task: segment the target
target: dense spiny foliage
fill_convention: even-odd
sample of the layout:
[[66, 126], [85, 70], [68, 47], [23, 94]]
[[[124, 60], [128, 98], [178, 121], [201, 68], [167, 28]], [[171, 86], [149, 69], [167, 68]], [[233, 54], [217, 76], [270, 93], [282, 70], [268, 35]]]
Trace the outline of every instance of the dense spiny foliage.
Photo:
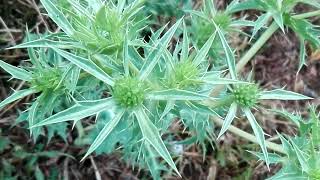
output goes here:
[[[83, 0], [78, 1], [66, 0], [40, 0], [49, 16], [60, 28], [61, 32], [37, 35], [41, 38], [32, 38], [30, 33], [25, 42], [12, 48], [27, 48], [30, 62], [21, 67], [15, 67], [0, 60], [0, 67], [9, 73], [13, 78], [28, 82], [26, 89], [16, 91], [0, 103], [0, 108], [29, 95], [35, 94], [35, 98], [18, 118], [18, 122], [26, 121], [34, 140], [47, 132], [48, 142], [55, 133], [66, 140], [67, 121], [72, 121], [79, 135], [75, 143], [83, 148], [89, 147], [84, 158], [95, 152], [99, 154], [120, 151], [125, 159], [149, 170], [154, 178], [160, 179], [164, 172], [170, 173], [169, 167], [180, 176], [175, 164], [176, 157], [171, 154], [180, 155], [181, 151], [172, 151], [183, 144], [200, 144], [205, 155], [209, 144], [214, 147], [215, 136], [213, 120], [224, 117], [219, 137], [225, 133], [239, 112], [246, 116], [262, 152], [256, 155], [268, 165], [274, 162], [274, 154], [269, 153], [270, 143], [266, 143], [265, 134], [251, 111], [259, 106], [258, 102], [265, 99], [298, 100], [310, 99], [309, 97], [283, 89], [267, 90], [260, 89], [256, 84], [239, 80], [236, 57], [233, 49], [229, 44], [230, 33], [237, 32], [243, 35], [242, 27], [252, 27], [252, 40], [256, 38], [271, 19], [275, 21], [270, 28], [279, 27], [285, 32], [285, 27], [291, 28], [301, 40], [300, 63], [299, 69], [305, 64], [306, 56], [305, 42], [310, 42], [313, 48], [319, 48], [320, 44], [318, 27], [302, 17], [295, 15], [294, 6], [300, 3], [306, 3], [320, 9], [320, 4], [312, 0], [302, 1], [298, 0], [290, 1], [273, 0], [267, 1], [254, 0], [240, 1], [234, 0], [223, 10], [217, 10], [212, 0], [203, 0], [201, 9], [192, 9], [192, 0], [166, 2], [157, 0], [119, 0], [115, 1]], [[278, 162], [287, 165], [290, 171], [299, 172], [300, 167], [290, 168], [299, 162], [303, 170], [302, 175], [315, 179], [319, 178], [319, 158], [314, 158], [309, 165], [303, 154], [299, 154], [301, 148], [309, 148], [305, 151], [316, 157], [320, 154], [313, 152], [314, 146], [299, 147], [299, 138], [280, 138], [287, 145], [284, 150], [291, 150], [289, 160]], [[254, 22], [243, 17], [237, 18], [234, 13], [252, 9], [262, 12]], [[181, 142], [177, 142], [176, 133], [170, 128], [173, 122], [178, 120], [185, 130], [181, 133], [189, 137]], [[271, 34], [266, 34], [247, 52], [245, 58], [254, 55]], [[153, 24], [158, 22], [157, 16], [171, 16], [182, 17], [167, 24]], [[312, 136], [302, 136], [313, 146], [320, 136], [312, 131]], [[310, 129], [318, 129], [319, 121], [314, 111]], [[87, 117], [96, 116], [96, 123], [82, 123]], [[83, 128], [84, 124], [90, 127]]]

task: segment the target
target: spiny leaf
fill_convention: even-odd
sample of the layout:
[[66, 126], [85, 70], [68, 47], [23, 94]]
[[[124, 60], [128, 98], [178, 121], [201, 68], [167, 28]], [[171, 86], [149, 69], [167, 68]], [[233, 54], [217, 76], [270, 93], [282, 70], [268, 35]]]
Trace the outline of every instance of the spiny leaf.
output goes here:
[[[269, 153], [268, 155], [270, 162], [270, 164], [276, 164], [281, 162], [282, 161], [282, 157], [280, 155], [273, 153]], [[258, 152], [248, 151], [250, 153], [254, 155], [259, 158], [259, 160], [265, 161], [265, 159], [263, 158], [265, 158], [263, 153]]]
[[209, 51], [216, 36], [217, 31], [215, 31], [210, 37], [207, 41], [199, 51], [194, 59], [193, 62], [196, 66], [199, 66], [205, 59], [205, 58], [207, 55]]
[[173, 100], [168, 100], [165, 108], [160, 118], [160, 120], [164, 118], [174, 107], [175, 105], [175, 101]]
[[108, 136], [111, 132], [117, 125], [120, 121], [122, 117], [125, 112], [125, 110], [123, 109], [118, 112], [117, 112], [115, 116], [112, 120], [107, 123], [106, 124], [102, 130], [101, 130], [99, 134], [95, 139], [93, 143], [92, 143], [84, 157], [83, 157], [81, 161], [82, 161], [97, 149], [103, 142]]
[[72, 26], [64, 15], [55, 5], [52, 1], [53, 0], [40, 0], [43, 6], [44, 6], [48, 13], [51, 19], [64, 31], [67, 35], [71, 37], [73, 35], [74, 31], [74, 30]]
[[147, 99], [158, 100], [186, 100], [184, 101], [192, 100], [196, 101], [198, 100], [202, 100], [213, 99], [211, 97], [194, 92], [185, 90], [175, 89], [168, 89], [170, 90], [165, 90], [149, 92], [146, 96]]
[[306, 56], [305, 40], [302, 38], [300, 38], [300, 45], [299, 60], [299, 65], [298, 72], [301, 72], [299, 71], [303, 68], [302, 67], [306, 65], [306, 58], [307, 54]]
[[237, 105], [236, 103], [232, 103], [230, 107], [227, 115], [226, 118], [225, 118], [219, 134], [217, 139], [218, 139], [227, 131], [231, 124], [233, 120], [236, 116], [237, 109]]
[[156, 127], [150, 120], [142, 107], [141, 107], [134, 111], [142, 133], [145, 140], [152, 145], [152, 146], [159, 154], [170, 166], [170, 167], [174, 169], [179, 176], [181, 176], [175, 165], [175, 164], [170, 155], [160, 136], [157, 128]]
[[240, 2], [238, 1], [240, 0], [235, 0], [227, 7], [226, 11], [229, 13], [233, 13], [245, 10], [252, 9], [260, 9], [260, 5], [259, 1], [253, 0], [248, 0]]
[[93, 62], [89, 60], [62, 50], [52, 47], [57, 53], [82, 69], [87, 72], [104, 82], [109, 85], [113, 86], [114, 84], [114, 82], [112, 78], [98, 66]]
[[225, 78], [215, 77], [217, 78], [208, 78], [204, 77], [204, 79], [200, 80], [202, 82], [207, 84], [218, 85], [236, 84], [250, 84], [250, 83], [243, 81], [236, 80]]
[[26, 42], [9, 48], [8, 49], [28, 48], [38, 48], [38, 47], [42, 48], [55, 47], [61, 49], [67, 49], [72, 47], [73, 48], [84, 48], [82, 45], [76, 42], [70, 41], [57, 41], [49, 39], [43, 38], [35, 40]]
[[283, 17], [282, 12], [281, 12], [275, 11], [277, 12], [272, 13], [273, 18], [282, 31], [285, 32], [284, 27], [284, 21]]
[[261, 97], [260, 95], [259, 99], [266, 99], [273, 100], [271, 99], [286, 100], [308, 100], [313, 99], [313, 98], [297, 93], [291, 91], [287, 91], [282, 89], [275, 89], [277, 90], [265, 91], [261, 92]]
[[70, 108], [60, 112], [32, 126], [31, 128], [47, 125], [63, 122], [73, 120], [78, 120], [97, 114], [105, 109], [113, 107], [115, 103], [112, 98], [108, 98], [104, 99], [91, 101], [85, 101], [79, 102], [75, 105]]
[[6, 62], [0, 60], [0, 67], [4, 69], [7, 72], [12, 75], [13, 78], [18, 79], [25, 81], [29, 81], [33, 78], [32, 77], [31, 73], [23, 69], [19, 68], [18, 68], [7, 63], [4, 63]]
[[37, 92], [35, 89], [24, 89], [26, 90], [22, 90], [16, 91], [10, 96], [4, 100], [0, 103], [0, 109], [1, 109], [5, 106], [15, 101], [25, 97], [29, 95], [33, 94]]
[[189, 39], [187, 29], [185, 22], [183, 22], [183, 37], [182, 46], [181, 57], [181, 61], [184, 61], [188, 59], [189, 51], [189, 42], [190, 44]]
[[290, 141], [294, 149], [294, 151], [296, 154], [299, 162], [302, 168], [302, 172], [303, 171], [307, 173], [309, 172], [310, 168], [308, 164], [308, 160], [307, 159], [303, 153], [304, 153], [291, 139]]
[[237, 79], [235, 64], [235, 59], [234, 54], [227, 42], [225, 38], [223, 33], [218, 25], [214, 22], [213, 22], [215, 26], [221, 41], [221, 43], [223, 47], [225, 53], [228, 66], [231, 76], [232, 79]]
[[144, 81], [147, 77], [152, 71], [160, 59], [165, 49], [167, 48], [168, 44], [179, 26], [182, 20], [183, 19], [180, 19], [168, 30], [166, 34], [163, 35], [163, 36], [158, 42], [152, 53], [147, 57], [145, 62], [140, 72], [139, 78]]
[[270, 160], [269, 162], [268, 152], [266, 147], [266, 143], [263, 130], [257, 122], [254, 116], [249, 108], [243, 108], [243, 112], [244, 112], [251, 126], [256, 137], [257, 141], [261, 148], [264, 155], [264, 158], [267, 165], [269, 168]]

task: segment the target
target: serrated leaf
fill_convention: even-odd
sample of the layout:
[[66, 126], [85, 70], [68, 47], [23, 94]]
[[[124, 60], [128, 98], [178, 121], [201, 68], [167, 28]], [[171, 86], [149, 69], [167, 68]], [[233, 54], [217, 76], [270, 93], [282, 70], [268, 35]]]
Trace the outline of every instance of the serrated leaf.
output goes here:
[[279, 137], [283, 148], [289, 158], [290, 158], [290, 152], [292, 151], [292, 147], [288, 140], [282, 135], [279, 133], [277, 133]]
[[[280, 155], [273, 153], [269, 153], [268, 155], [270, 162], [270, 164], [276, 164], [281, 162], [282, 161], [282, 157]], [[254, 155], [259, 158], [259, 160], [265, 161], [265, 159], [263, 158], [265, 158], [263, 153], [258, 152], [248, 151], [250, 153]]]
[[116, 114], [112, 120], [105, 124], [104, 128], [103, 128], [95, 139], [94, 141], [89, 148], [85, 155], [82, 159], [81, 161], [82, 161], [97, 149], [103, 142], [108, 136], [111, 132], [117, 125], [120, 121], [122, 117], [125, 112], [125, 110], [123, 109], [116, 113]]
[[71, 37], [73, 35], [74, 31], [73, 27], [72, 26], [64, 15], [55, 5], [52, 1], [53, 0], [40, 0], [40, 1], [47, 11], [51, 19], [64, 31], [67, 35]]
[[287, 91], [282, 89], [275, 89], [277, 90], [265, 91], [261, 92], [261, 96], [258, 98], [261, 99], [267, 100], [267, 99], [271, 100], [275, 99], [282, 100], [308, 100], [313, 99], [313, 98], [297, 93], [291, 91]]
[[149, 92], [146, 96], [147, 99], [158, 100], [186, 100], [184, 101], [192, 100], [196, 101], [212, 99], [211, 97], [194, 92], [185, 90], [175, 89], [168, 89], [170, 90], [165, 90]]
[[79, 56], [77, 56], [68, 52], [52, 47], [53, 50], [57, 52], [57, 53], [71, 62], [80, 68], [94, 76], [107, 84], [112, 86], [114, 85], [114, 81], [113, 80], [109, 75], [93, 62], [89, 60]]
[[210, 37], [199, 51], [194, 59], [193, 62], [196, 66], [199, 66], [205, 59], [209, 51], [216, 36], [217, 31], [215, 31]]
[[268, 156], [268, 152], [266, 147], [266, 143], [263, 130], [256, 120], [254, 116], [249, 108], [243, 108], [243, 112], [244, 112], [251, 126], [256, 137], [257, 141], [261, 148], [264, 156], [265, 161], [268, 167], [269, 167], [270, 161]]
[[5, 106], [15, 101], [25, 97], [32, 94], [37, 93], [38, 92], [34, 89], [24, 89], [26, 90], [22, 90], [16, 91], [11, 95], [0, 103], [0, 109], [1, 109]]
[[97, 114], [105, 109], [113, 107], [115, 103], [112, 98], [108, 98], [104, 99], [91, 101], [83, 101], [79, 102], [75, 105], [50, 117], [32, 126], [31, 128], [43, 126], [72, 120], [78, 120]]
[[18, 68], [7, 63], [1, 60], [0, 61], [0, 67], [2, 68], [7, 72], [12, 75], [13, 78], [18, 79], [25, 81], [30, 81], [32, 78], [32, 74], [29, 72], [23, 69], [19, 68]]
[[147, 77], [152, 71], [160, 59], [162, 55], [167, 47], [174, 34], [179, 26], [182, 20], [183, 19], [180, 19], [169, 29], [157, 43], [157, 44], [154, 48], [153, 52], [147, 57], [145, 62], [141, 70], [140, 69], [139, 79], [141, 80], [145, 80]]
[[229, 109], [226, 117], [223, 122], [223, 124], [221, 128], [220, 132], [217, 139], [218, 139], [227, 131], [231, 124], [233, 120], [236, 116], [237, 111], [237, 107], [238, 107], [236, 103], [232, 103]]
[[233, 52], [227, 42], [225, 38], [223, 33], [218, 25], [214, 22], [213, 23], [214, 25], [220, 38], [221, 43], [223, 47], [223, 49], [225, 53], [226, 59], [230, 73], [232, 79], [237, 79], [237, 75], [235, 65], [235, 57]]
[[301, 150], [300, 149], [291, 139], [290, 141], [293, 147], [294, 151], [295, 152], [297, 157], [302, 169], [302, 171], [308, 173], [310, 169], [309, 164], [308, 166], [308, 161], [304, 154], [302, 153], [305, 153]]
[[150, 120], [142, 107], [141, 107], [134, 111], [139, 125], [144, 138], [147, 142], [151, 144], [151, 145], [159, 154], [170, 166], [179, 176], [181, 176], [175, 165], [175, 164], [170, 155], [159, 134], [158, 130], [154, 124]]

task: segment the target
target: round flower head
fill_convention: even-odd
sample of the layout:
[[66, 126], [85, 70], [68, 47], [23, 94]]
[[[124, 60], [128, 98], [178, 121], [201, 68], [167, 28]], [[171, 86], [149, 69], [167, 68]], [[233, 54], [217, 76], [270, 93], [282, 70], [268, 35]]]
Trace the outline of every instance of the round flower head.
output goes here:
[[139, 81], [137, 78], [129, 77], [124, 77], [117, 80], [113, 88], [113, 96], [118, 103], [122, 106], [127, 108], [131, 108], [139, 105], [143, 103], [144, 100], [146, 87], [143, 82]]
[[233, 92], [233, 96], [236, 103], [244, 107], [252, 107], [256, 105], [258, 101], [259, 95], [259, 89], [257, 85], [255, 84], [250, 84], [246, 85], [240, 85], [234, 88]]
[[45, 70], [37, 71], [33, 74], [33, 77], [31, 81], [31, 86], [38, 90], [39, 91], [52, 90], [56, 89], [59, 85], [61, 80], [61, 77], [63, 73], [57, 68], [46, 68]]
[[169, 82], [170, 86], [176, 88], [182, 88], [193, 87], [197, 84], [196, 83], [194, 80], [199, 76], [199, 71], [197, 67], [190, 61], [185, 61], [180, 63], [175, 67], [174, 73], [171, 77], [170, 81]]
[[309, 174], [310, 179], [313, 180], [320, 180], [320, 169], [314, 169], [316, 170], [312, 170]]

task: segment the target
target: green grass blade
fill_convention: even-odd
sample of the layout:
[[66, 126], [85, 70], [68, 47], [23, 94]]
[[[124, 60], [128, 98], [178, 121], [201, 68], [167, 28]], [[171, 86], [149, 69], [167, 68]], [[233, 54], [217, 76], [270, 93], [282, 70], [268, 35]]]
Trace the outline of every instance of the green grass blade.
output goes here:
[[269, 161], [268, 152], [266, 147], [266, 143], [263, 130], [260, 126], [256, 120], [254, 116], [249, 108], [244, 108], [243, 111], [245, 114], [251, 126], [256, 137], [257, 141], [261, 148], [264, 155], [264, 158], [268, 167], [269, 167], [270, 162]]
[[156, 100], [182, 100], [186, 101], [191, 100], [198, 101], [211, 99], [214, 100], [211, 97], [194, 92], [185, 90], [175, 89], [168, 89], [170, 90], [165, 90], [149, 92], [146, 96], [147, 99]]
[[235, 64], [235, 57], [233, 52], [228, 44], [226, 39], [225, 38], [223, 33], [219, 27], [215, 22], [213, 22], [216, 28], [218, 34], [220, 38], [221, 42], [222, 45], [225, 53], [228, 66], [230, 73], [232, 79], [237, 79]]
[[134, 111], [142, 133], [145, 140], [152, 145], [152, 146], [159, 154], [170, 166], [179, 176], [181, 176], [175, 165], [174, 161], [172, 160], [171, 156], [166, 147], [159, 134], [158, 130], [154, 124], [150, 120], [142, 107], [141, 107]]
[[36, 124], [31, 127], [31, 128], [43, 126], [73, 120], [79, 120], [99, 113], [107, 108], [112, 108], [115, 104], [112, 98], [107, 98], [105, 99], [98, 100], [92, 101], [87, 101], [79, 102], [75, 105], [70, 108], [60, 112]]
[[64, 15], [55, 5], [52, 1], [53, 0], [40, 0], [40, 1], [46, 10], [47, 10], [48, 14], [53, 21], [69, 36], [71, 37], [73, 35], [74, 31], [73, 27], [72, 26]]
[[22, 90], [16, 91], [11, 95], [0, 103], [0, 109], [1, 109], [5, 106], [15, 101], [25, 97], [32, 94], [37, 93], [37, 91], [33, 89], [24, 89], [26, 90]]
[[112, 78], [98, 66], [96, 64], [89, 60], [79, 56], [77, 56], [68, 52], [52, 47], [55, 51], [63, 57], [79, 67], [80, 68], [94, 76], [107, 84], [111, 85], [112, 87], [114, 84], [114, 82]]
[[291, 91], [287, 91], [282, 89], [275, 89], [277, 90], [265, 91], [261, 92], [261, 95], [259, 99], [267, 99], [271, 100], [275, 99], [282, 100], [308, 100], [313, 99], [313, 98], [297, 93]]
[[5, 62], [0, 60], [0, 67], [4, 69], [7, 72], [12, 75], [13, 78], [18, 79], [25, 81], [30, 81], [32, 78], [32, 74], [29, 72], [23, 69], [19, 68], [16, 67], [9, 64]]
[[93, 143], [92, 143], [84, 157], [83, 157], [81, 161], [82, 161], [97, 149], [103, 142], [117, 125], [120, 121], [122, 117], [125, 112], [125, 110], [124, 109], [119, 112], [117, 112], [115, 116], [112, 120], [107, 123], [106, 124], [95, 139]]
[[158, 42], [156, 46], [155, 48], [154, 46], [154, 51], [147, 57], [145, 62], [140, 72], [139, 79], [144, 80], [147, 78], [147, 77], [152, 71], [160, 59], [168, 45], [173, 36], [177, 29], [179, 27], [182, 20], [183, 19], [180, 19], [168, 30], [166, 34], [163, 35], [163, 36]]
[[218, 139], [227, 131], [231, 124], [233, 120], [236, 116], [237, 110], [237, 105], [236, 103], [232, 103], [230, 107], [227, 115], [226, 118], [225, 118], [219, 134], [217, 139]]
[[199, 51], [194, 59], [193, 62], [196, 66], [198, 66], [202, 63], [201, 62], [205, 61], [205, 59], [209, 51], [216, 36], [217, 31], [215, 31], [210, 37]]

